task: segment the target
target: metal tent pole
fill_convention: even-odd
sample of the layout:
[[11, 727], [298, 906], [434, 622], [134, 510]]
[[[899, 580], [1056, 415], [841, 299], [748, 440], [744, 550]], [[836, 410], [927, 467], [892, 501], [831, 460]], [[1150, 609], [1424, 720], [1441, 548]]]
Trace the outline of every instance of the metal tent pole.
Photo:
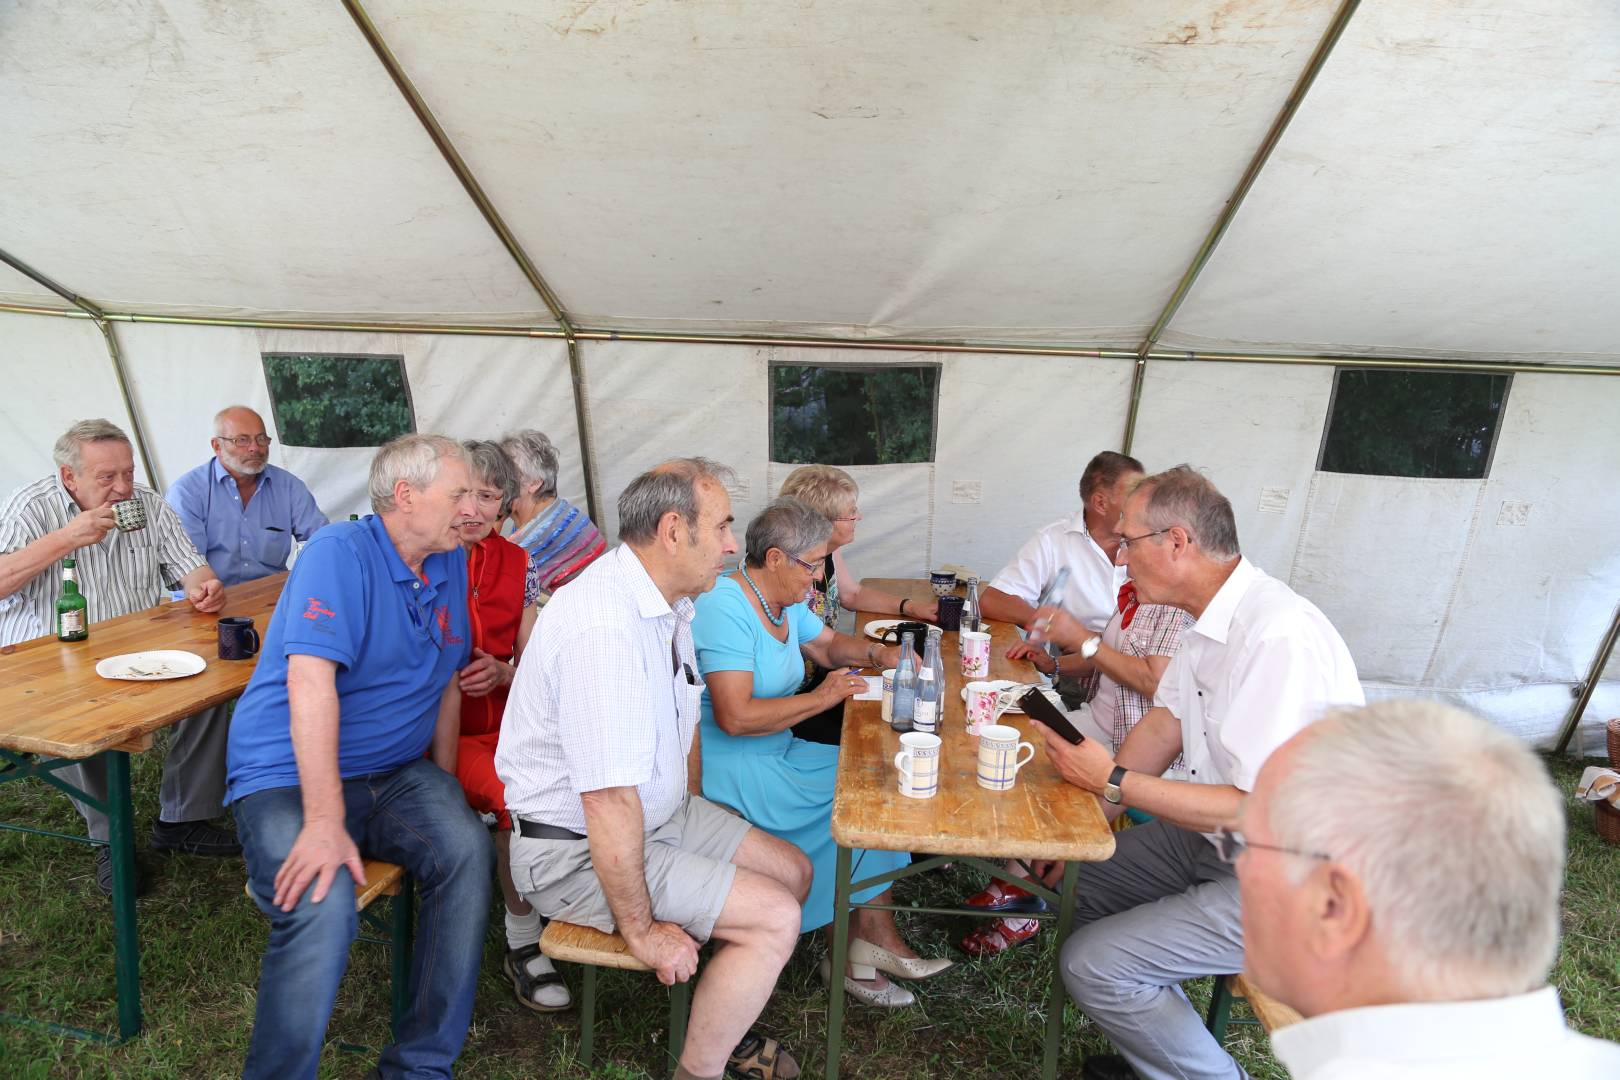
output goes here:
[[142, 423], [131, 393], [124, 364], [115, 334], [106, 315], [98, 305], [64, 287], [4, 250], [0, 250], [0, 260], [27, 277], [73, 304], [88, 317], [94, 320], [104, 339], [115, 377], [129, 420], [134, 444], [151, 487], [160, 493], [164, 489], [146, 441]]
[[568, 346], [568, 357], [573, 390], [578, 439], [586, 488], [587, 509], [593, 521], [602, 522], [597, 491], [593, 440], [584, 399], [585, 383], [574, 328], [560, 300], [542, 276], [456, 148], [358, 0], [343, 0], [345, 8], [458, 180], [561, 329]]
[[1360, 0], [1342, 0], [1340, 6], [1216, 220], [1172, 294], [1138, 348], [1139, 359], [1127, 416], [1124, 452], [1129, 454], [1136, 429], [1146, 360], [1152, 359], [1155, 346], [1220, 242], [1359, 5]]
[[1580, 686], [1577, 698], [1561, 732], [1554, 753], [1561, 754], [1565, 752], [1593, 695], [1620, 636], [1620, 607], [1617, 607], [1608, 629], [1600, 644], [1586, 679]]

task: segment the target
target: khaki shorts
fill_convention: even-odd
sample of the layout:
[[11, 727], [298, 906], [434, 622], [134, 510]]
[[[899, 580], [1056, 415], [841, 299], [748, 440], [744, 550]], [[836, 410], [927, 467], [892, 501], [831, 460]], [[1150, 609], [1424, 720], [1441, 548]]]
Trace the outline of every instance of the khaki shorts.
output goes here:
[[[730, 861], [751, 827], [746, 820], [702, 798], [688, 795], [672, 816], [645, 838], [645, 874], [654, 919], [678, 925], [697, 941], [707, 941], [730, 892], [737, 867]], [[529, 839], [514, 830], [509, 844], [513, 883], [524, 898], [546, 917], [610, 932], [616, 929], [614, 918], [591, 861], [587, 839]]]

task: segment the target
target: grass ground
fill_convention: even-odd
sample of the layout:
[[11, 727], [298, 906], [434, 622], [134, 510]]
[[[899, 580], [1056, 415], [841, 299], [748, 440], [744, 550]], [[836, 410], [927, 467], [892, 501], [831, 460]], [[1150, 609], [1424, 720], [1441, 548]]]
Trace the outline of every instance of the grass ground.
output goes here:
[[[247, 1044], [266, 923], [243, 893], [240, 861], [158, 856], [145, 851], [145, 829], [156, 814], [157, 753], [134, 759], [140, 862], [152, 889], [139, 904], [144, 1033], [121, 1047], [62, 1037], [36, 1028], [0, 1026], [0, 1074], [8, 1078], [229, 1076], [238, 1074]], [[987, 1078], [1028, 1074], [1038, 1061], [1052, 934], [998, 959], [964, 964], [921, 989], [918, 1008], [888, 1015], [854, 1005], [846, 1023], [845, 1076]], [[94, 891], [89, 848], [0, 831], [0, 1011], [42, 1015], [79, 1027], [115, 1028], [111, 922], [107, 903]], [[1590, 807], [1572, 804], [1563, 947], [1553, 976], [1575, 1029], [1620, 1041], [1620, 849], [1606, 845], [1593, 834]], [[468, 1078], [585, 1077], [571, 1059], [578, 1042], [577, 1015], [538, 1016], [517, 1006], [499, 975], [499, 918], [492, 918], [475, 1019], [457, 1074]], [[596, 1076], [626, 1078], [666, 1075], [667, 997], [647, 975], [605, 971], [600, 978]], [[342, 1044], [378, 1046], [387, 1033], [387, 950], [358, 943], [329, 1030], [322, 1077], [363, 1077], [375, 1054], [344, 1050]], [[808, 1072], [821, 1067], [827, 997], [814, 973], [821, 951], [819, 934], [806, 942], [784, 973], [762, 1025], [794, 1050]], [[36, 782], [0, 785], [0, 818], [77, 833], [82, 827], [65, 799]], [[981, 884], [970, 872], [957, 871], [900, 884], [900, 902], [952, 903]], [[924, 955], [946, 955], [969, 921], [917, 915], [904, 921], [908, 933]], [[1084, 1055], [1105, 1050], [1106, 1042], [1090, 1021], [1069, 1009], [1060, 1075], [1074, 1076]], [[1228, 1042], [1237, 1059], [1256, 1077], [1283, 1077], [1257, 1027], [1233, 1027]], [[1559, 788], [1569, 792], [1585, 762], [1570, 758], [1549, 761]], [[1210, 989], [1206, 980], [1187, 987], [1201, 1008]]]

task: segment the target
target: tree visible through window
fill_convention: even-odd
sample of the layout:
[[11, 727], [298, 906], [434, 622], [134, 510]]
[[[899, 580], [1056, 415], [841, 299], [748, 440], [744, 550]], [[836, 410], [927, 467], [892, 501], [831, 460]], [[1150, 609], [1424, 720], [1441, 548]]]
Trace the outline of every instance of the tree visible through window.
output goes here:
[[1485, 477], [1512, 375], [1355, 369], [1339, 369], [1319, 467], [1321, 471], [1423, 478], [1476, 479]]
[[414, 421], [402, 357], [295, 354], [267, 354], [262, 358], [279, 436], [285, 445], [326, 448], [379, 446], [397, 436], [414, 431]]
[[933, 460], [938, 373], [938, 365], [900, 365], [877, 367], [854, 367], [775, 364], [771, 366], [771, 456], [773, 461], [795, 464], [867, 465], [924, 462]]

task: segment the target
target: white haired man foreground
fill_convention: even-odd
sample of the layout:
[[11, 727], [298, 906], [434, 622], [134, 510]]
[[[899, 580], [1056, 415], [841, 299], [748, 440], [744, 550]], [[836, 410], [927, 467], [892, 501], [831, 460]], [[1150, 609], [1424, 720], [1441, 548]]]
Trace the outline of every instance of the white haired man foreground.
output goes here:
[[1308, 1018], [1273, 1035], [1273, 1048], [1296, 1080], [1391, 1080], [1395, 1078], [1620, 1077], [1620, 1047], [1569, 1031], [1547, 975], [1557, 952], [1565, 849], [1565, 811], [1539, 760], [1520, 740], [1459, 709], [1428, 702], [1396, 701], [1336, 711], [1300, 732], [1268, 759], [1239, 815], [1240, 833], [1223, 832], [1223, 854], [1234, 857], [1241, 891], [1247, 971], [1260, 986]]

